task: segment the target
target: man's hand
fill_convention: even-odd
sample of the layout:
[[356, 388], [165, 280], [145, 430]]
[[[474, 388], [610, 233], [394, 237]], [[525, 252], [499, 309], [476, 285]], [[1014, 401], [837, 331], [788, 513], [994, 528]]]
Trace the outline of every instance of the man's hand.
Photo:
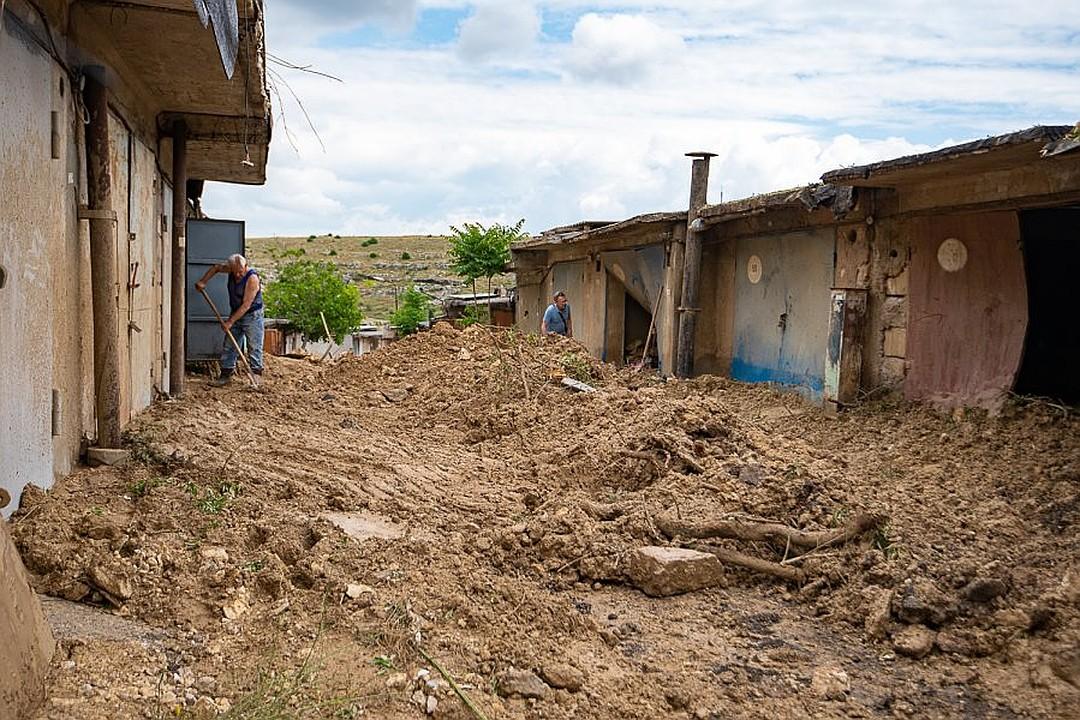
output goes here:
[[205, 289], [206, 285], [205, 281], [200, 280], [195, 283], [195, 287], [197, 291], [201, 292]]
[[232, 319], [228, 319], [224, 321], [223, 325], [225, 329], [227, 332], [231, 332], [231, 329], [233, 325], [233, 321]]

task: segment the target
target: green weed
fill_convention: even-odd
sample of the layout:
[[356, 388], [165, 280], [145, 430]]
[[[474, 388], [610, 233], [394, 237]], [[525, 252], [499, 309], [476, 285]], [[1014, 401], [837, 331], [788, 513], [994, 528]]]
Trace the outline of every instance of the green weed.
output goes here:
[[223, 480], [217, 488], [207, 488], [197, 503], [198, 509], [205, 514], [220, 514], [240, 493], [240, 484]]

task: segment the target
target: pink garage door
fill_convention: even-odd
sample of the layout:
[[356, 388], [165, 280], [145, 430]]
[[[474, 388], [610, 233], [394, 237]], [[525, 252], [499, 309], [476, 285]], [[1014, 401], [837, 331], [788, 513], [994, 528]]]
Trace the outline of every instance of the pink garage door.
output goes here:
[[904, 394], [912, 400], [926, 400], [945, 406], [996, 404], [1012, 386], [1021, 361], [1027, 317], [1027, 294], [1017, 215], [1011, 211], [918, 219], [911, 222], [911, 260], [907, 357], [909, 365]]

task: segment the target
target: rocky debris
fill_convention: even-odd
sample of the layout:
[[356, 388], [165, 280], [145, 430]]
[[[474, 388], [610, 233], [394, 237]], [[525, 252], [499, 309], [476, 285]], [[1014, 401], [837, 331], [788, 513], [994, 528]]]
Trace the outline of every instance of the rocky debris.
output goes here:
[[222, 612], [225, 618], [229, 620], [236, 620], [246, 614], [250, 609], [249, 597], [246, 588], [242, 588], [226, 602], [222, 606]]
[[961, 595], [967, 600], [974, 603], [987, 603], [1004, 594], [1007, 589], [1005, 583], [1001, 580], [997, 578], [976, 578], [966, 585], [961, 591]]
[[376, 592], [374, 588], [360, 583], [350, 583], [346, 585], [344, 593], [347, 598], [356, 602], [363, 607], [370, 607], [374, 602]]
[[126, 518], [116, 515], [97, 515], [89, 514], [84, 517], [80, 534], [92, 539], [101, 540], [119, 540], [124, 534], [123, 528], [127, 523]]
[[438, 706], [438, 699], [435, 695], [430, 695], [426, 697], [425, 709], [425, 713], [429, 715], [433, 715]]
[[571, 692], [577, 692], [583, 687], [585, 680], [585, 674], [579, 669], [568, 663], [562, 662], [552, 662], [543, 666], [540, 671], [541, 678], [552, 687], [560, 689], [565, 689]]
[[133, 596], [133, 586], [131, 581], [123, 570], [112, 564], [108, 566], [100, 563], [90, 566], [86, 574], [87, 582], [101, 592], [112, 603], [118, 606]]
[[843, 669], [836, 665], [825, 665], [815, 669], [811, 681], [811, 690], [818, 697], [824, 700], [839, 701], [845, 699], [850, 691], [850, 680], [848, 675]]
[[627, 575], [634, 586], [653, 597], [663, 597], [685, 593], [721, 584], [724, 577], [723, 566], [714, 555], [689, 549], [659, 546], [646, 546], [629, 554]]
[[931, 652], [935, 644], [936, 634], [927, 627], [920, 625], [911, 625], [905, 627], [893, 636], [893, 649], [899, 654], [918, 659], [926, 656]]
[[498, 676], [497, 687], [499, 694], [505, 697], [515, 697], [543, 699], [551, 689], [537, 674], [531, 671], [511, 668]]
[[402, 672], [397, 672], [395, 673], [391, 673], [386, 679], [385, 683], [388, 689], [395, 690], [400, 690], [408, 687], [409, 681], [407, 674]]
[[382, 395], [387, 401], [393, 403], [405, 401], [409, 396], [409, 391], [402, 388], [392, 388], [390, 389], [385, 389], [381, 391]]
[[863, 595], [867, 602], [866, 613], [864, 620], [864, 626], [868, 636], [873, 639], [880, 640], [886, 638], [891, 615], [892, 592], [884, 588], [870, 587], [863, 590]]
[[933, 626], [943, 625], [955, 615], [955, 606], [945, 594], [939, 590], [933, 582], [921, 578], [907, 581], [894, 595], [891, 608], [898, 618], [909, 624], [927, 624]]
[[199, 555], [204, 560], [224, 563], [229, 561], [229, 555], [227, 549], [219, 546], [201, 546], [199, 549]]

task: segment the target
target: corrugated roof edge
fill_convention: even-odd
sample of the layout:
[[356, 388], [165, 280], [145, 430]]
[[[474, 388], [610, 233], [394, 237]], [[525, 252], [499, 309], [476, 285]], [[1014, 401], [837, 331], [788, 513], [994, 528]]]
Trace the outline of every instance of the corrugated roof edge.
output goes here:
[[639, 225], [679, 222], [686, 222], [687, 211], [676, 212], [662, 212], [643, 214], [621, 221], [603, 224], [585, 230], [575, 229], [592, 223], [580, 223], [552, 228], [513, 245], [512, 251], [526, 250], [544, 246], [573, 243], [618, 232]]
[[1072, 130], [1072, 126], [1047, 126], [1040, 125], [1015, 132], [986, 138], [925, 153], [912, 155], [865, 165], [839, 169], [827, 172], [820, 177], [822, 181], [829, 184], [841, 185], [854, 180], [866, 180], [875, 173], [925, 165], [996, 148], [1034, 142], [1053, 142], [1061, 139]]

